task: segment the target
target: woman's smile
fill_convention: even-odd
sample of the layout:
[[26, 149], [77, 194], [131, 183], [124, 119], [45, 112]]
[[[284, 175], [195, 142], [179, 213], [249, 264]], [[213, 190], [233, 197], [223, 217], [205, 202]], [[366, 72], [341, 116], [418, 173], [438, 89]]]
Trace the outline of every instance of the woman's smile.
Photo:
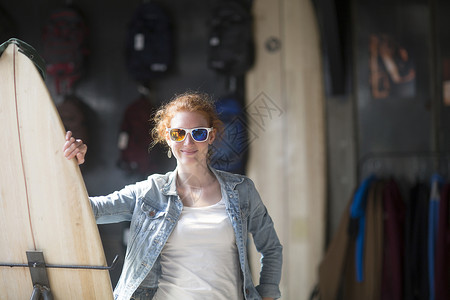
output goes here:
[[179, 151], [187, 155], [193, 155], [197, 153], [199, 151], [197, 150], [181, 150]]

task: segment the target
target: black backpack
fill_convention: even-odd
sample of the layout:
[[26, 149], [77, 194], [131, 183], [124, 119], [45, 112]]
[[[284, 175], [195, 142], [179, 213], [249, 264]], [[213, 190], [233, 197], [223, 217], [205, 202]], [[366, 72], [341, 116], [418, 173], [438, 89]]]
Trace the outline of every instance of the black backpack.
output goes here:
[[87, 41], [88, 30], [84, 18], [79, 11], [71, 7], [58, 8], [52, 12], [43, 29], [43, 56], [46, 62], [47, 74], [54, 78], [56, 89], [58, 94], [62, 92], [66, 94], [70, 93], [72, 87], [75, 82], [80, 79], [83, 73], [85, 65], [85, 59], [89, 52], [88, 50]]
[[243, 75], [253, 65], [254, 59], [254, 47], [252, 27], [252, 18], [250, 6], [240, 1], [222, 1], [214, 8], [211, 23], [211, 31], [209, 37], [208, 67], [212, 69], [224, 74], [234, 76]]
[[138, 6], [133, 15], [129, 24], [126, 40], [126, 63], [128, 70], [133, 78], [139, 82], [144, 82], [150, 79], [157, 78], [167, 73], [172, 64], [173, 58], [173, 43], [172, 22], [169, 16], [163, 8], [154, 2], [144, 2]]

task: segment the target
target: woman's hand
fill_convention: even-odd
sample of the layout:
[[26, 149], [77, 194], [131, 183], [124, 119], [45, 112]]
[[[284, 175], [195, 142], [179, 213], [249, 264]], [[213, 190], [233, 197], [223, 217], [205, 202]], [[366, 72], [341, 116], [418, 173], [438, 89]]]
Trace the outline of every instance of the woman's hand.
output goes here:
[[85, 145], [81, 139], [76, 139], [72, 137], [72, 133], [71, 131], [67, 131], [66, 136], [66, 141], [63, 148], [63, 152], [65, 157], [70, 160], [71, 159], [75, 157], [77, 158], [78, 164], [83, 164], [85, 161], [85, 157], [87, 150], [87, 145]]

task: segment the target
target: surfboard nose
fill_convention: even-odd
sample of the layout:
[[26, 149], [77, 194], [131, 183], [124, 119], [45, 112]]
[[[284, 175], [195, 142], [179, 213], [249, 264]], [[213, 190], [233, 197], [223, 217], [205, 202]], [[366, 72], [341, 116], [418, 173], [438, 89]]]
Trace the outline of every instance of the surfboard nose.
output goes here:
[[[30, 59], [35, 65], [41, 75], [42, 79], [45, 80], [46, 74], [46, 65], [44, 60], [32, 46], [21, 40], [16, 38], [12, 38], [5, 42], [0, 45], [0, 57], [4, 51], [11, 46], [12, 50], [10, 51], [20, 51]], [[16, 45], [16, 47], [13, 46]]]

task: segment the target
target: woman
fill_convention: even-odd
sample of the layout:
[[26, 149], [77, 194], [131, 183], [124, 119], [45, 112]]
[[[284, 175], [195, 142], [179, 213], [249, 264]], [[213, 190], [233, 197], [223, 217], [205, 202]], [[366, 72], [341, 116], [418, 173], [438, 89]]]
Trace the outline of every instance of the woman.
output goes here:
[[[167, 144], [169, 157], [173, 154], [177, 161], [177, 169], [164, 175], [156, 174], [149, 176], [147, 180], [126, 187], [107, 196], [89, 198], [98, 224], [125, 221], [131, 221], [129, 242], [121, 276], [114, 292], [115, 299], [155, 299], [159, 300], [180, 299], [275, 299], [280, 297], [279, 284], [281, 275], [282, 249], [271, 219], [252, 181], [246, 177], [216, 170], [208, 166], [208, 149], [218, 135], [221, 125], [212, 103], [205, 94], [187, 93], [176, 97], [157, 112], [154, 120], [156, 125], [152, 133], [155, 141]], [[257, 287], [253, 286], [247, 255], [247, 233], [252, 234], [255, 245], [262, 256], [260, 283]], [[81, 140], [75, 140], [68, 131], [64, 148], [65, 156], [69, 159], [76, 157], [79, 163], [83, 163], [87, 147]]]

